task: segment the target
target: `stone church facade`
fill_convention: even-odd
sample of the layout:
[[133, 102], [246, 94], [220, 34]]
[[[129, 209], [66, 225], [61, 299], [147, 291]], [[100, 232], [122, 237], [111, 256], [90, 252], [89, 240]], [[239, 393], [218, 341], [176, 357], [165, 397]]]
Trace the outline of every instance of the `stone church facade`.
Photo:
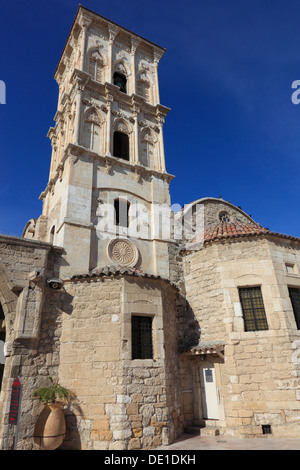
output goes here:
[[[0, 359], [1, 365], [0, 428], [3, 449], [7, 433], [11, 386], [17, 376], [22, 378], [23, 390], [18, 449], [36, 449], [32, 436], [42, 405], [32, 398], [33, 389], [47, 384], [49, 375], [74, 392], [77, 400], [64, 410], [68, 427], [62, 449], [147, 449], [169, 444], [184, 431], [197, 428], [201, 434], [219, 434], [238, 437], [300, 437], [300, 239], [272, 232], [258, 224], [240, 208], [220, 198], [201, 198], [187, 205], [176, 215], [171, 211], [169, 185], [173, 177], [166, 171], [163, 138], [163, 124], [170, 109], [160, 104], [157, 68], [164, 49], [80, 5], [55, 72], [59, 93], [55, 124], [48, 133], [53, 148], [48, 186], [42, 191], [43, 211], [39, 218], [28, 221], [21, 238], [0, 235]], [[8, 442], [13, 445], [13, 432]]]

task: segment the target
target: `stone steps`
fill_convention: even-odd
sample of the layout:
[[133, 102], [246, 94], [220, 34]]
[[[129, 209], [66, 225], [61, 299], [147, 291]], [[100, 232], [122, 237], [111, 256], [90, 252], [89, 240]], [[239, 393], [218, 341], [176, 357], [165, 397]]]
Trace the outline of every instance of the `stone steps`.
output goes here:
[[222, 428], [219, 424], [218, 420], [202, 420], [201, 422], [197, 424], [193, 424], [186, 427], [185, 432], [189, 434], [199, 435], [204, 436], [217, 436], [223, 434], [223, 432]]

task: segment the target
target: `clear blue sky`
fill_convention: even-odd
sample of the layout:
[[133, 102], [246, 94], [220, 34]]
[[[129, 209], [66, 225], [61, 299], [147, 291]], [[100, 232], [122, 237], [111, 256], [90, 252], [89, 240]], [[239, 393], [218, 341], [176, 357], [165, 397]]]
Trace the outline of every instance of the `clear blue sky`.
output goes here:
[[[300, 107], [291, 103], [292, 81], [300, 79], [300, 0], [167, 0], [113, 0], [86, 0], [83, 5], [167, 49], [159, 68], [161, 102], [172, 109], [166, 120], [164, 134], [167, 170], [176, 176], [171, 185], [172, 203], [185, 204], [201, 197], [222, 197], [241, 207], [258, 222], [274, 231], [300, 237], [299, 198], [300, 151]], [[1, 181], [0, 232], [20, 236], [27, 221], [40, 215], [42, 206], [38, 198], [47, 184], [51, 152], [50, 142], [46, 136], [56, 111], [58, 88], [53, 76], [55, 69], [79, 4], [72, 0], [0, 0], [1, 29], [0, 79], [6, 82], [7, 105], [0, 105], [0, 129]]]

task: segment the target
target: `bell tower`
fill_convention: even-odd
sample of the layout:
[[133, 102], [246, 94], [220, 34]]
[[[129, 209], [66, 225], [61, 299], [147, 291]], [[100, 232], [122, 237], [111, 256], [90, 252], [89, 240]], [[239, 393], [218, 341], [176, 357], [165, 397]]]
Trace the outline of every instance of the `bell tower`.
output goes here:
[[59, 275], [64, 276], [87, 272], [109, 265], [120, 265], [143, 270], [148, 273], [168, 277], [168, 254], [170, 203], [169, 184], [173, 177], [166, 172], [163, 137], [163, 123], [170, 109], [160, 104], [157, 67], [166, 50], [85, 8], [80, 5], [54, 75], [59, 87], [58, 107], [55, 117], [55, 125], [48, 132], [52, 147], [49, 181], [40, 198], [43, 202], [43, 212], [37, 221], [27, 225], [24, 236], [51, 242], [55, 245], [63, 247], [65, 252]]

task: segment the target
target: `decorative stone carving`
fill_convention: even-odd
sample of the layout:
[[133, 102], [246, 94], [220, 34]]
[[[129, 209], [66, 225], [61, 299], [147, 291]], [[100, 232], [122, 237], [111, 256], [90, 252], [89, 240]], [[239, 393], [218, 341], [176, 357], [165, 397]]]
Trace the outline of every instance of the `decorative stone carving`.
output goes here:
[[114, 67], [114, 70], [125, 75], [126, 76], [128, 75], [127, 71], [122, 61], [120, 61], [116, 63]]
[[130, 267], [135, 266], [138, 260], [139, 254], [137, 249], [133, 243], [126, 239], [120, 239], [118, 238], [111, 241], [108, 246], [108, 254], [112, 261], [120, 265]]
[[98, 115], [96, 111], [92, 109], [87, 115], [86, 120], [97, 123], [98, 124], [100, 124], [100, 120]]
[[138, 78], [138, 80], [144, 83], [149, 84], [150, 84], [150, 83], [149, 79], [145, 70], [143, 70], [139, 73]]
[[126, 134], [130, 134], [131, 132], [130, 128], [128, 127], [126, 123], [123, 119], [124, 118], [117, 117], [114, 123], [114, 130], [117, 131], [122, 132]]

